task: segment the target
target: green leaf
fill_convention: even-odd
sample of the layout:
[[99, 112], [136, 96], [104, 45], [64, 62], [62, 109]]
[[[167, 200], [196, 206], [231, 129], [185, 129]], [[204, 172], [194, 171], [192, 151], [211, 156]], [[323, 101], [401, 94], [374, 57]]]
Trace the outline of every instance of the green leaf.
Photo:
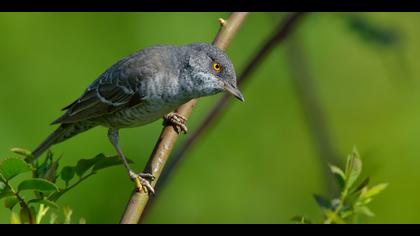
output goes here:
[[67, 185], [74, 177], [75, 175], [75, 167], [67, 166], [65, 167], [61, 170], [61, 175], [60, 175], [62, 180], [66, 182]]
[[2, 179], [7, 181], [18, 175], [22, 173], [28, 172], [32, 170], [31, 166], [24, 161], [24, 160], [17, 158], [6, 158], [0, 162], [0, 173], [2, 177]]
[[372, 217], [376, 215], [367, 207], [365, 206], [361, 206], [363, 207], [359, 207], [355, 209], [355, 212], [359, 214], [366, 215], [364, 216]]
[[330, 200], [325, 197], [318, 195], [315, 194], [313, 195], [316, 201], [321, 208], [326, 209], [331, 209], [333, 208]]
[[25, 157], [31, 157], [33, 156], [31, 151], [21, 148], [12, 148], [11, 150], [12, 152]]
[[382, 183], [370, 188], [363, 188], [361, 194], [359, 198], [362, 199], [367, 199], [372, 198], [372, 197], [377, 195], [387, 188], [388, 184], [389, 183]]
[[79, 160], [75, 168], [75, 171], [78, 176], [81, 177], [93, 166], [99, 161], [102, 159], [107, 158], [102, 154], [100, 154], [90, 159], [83, 159]]
[[0, 192], [0, 199], [1, 199], [12, 196], [14, 195], [12, 191], [9, 189], [5, 189], [1, 191]]
[[56, 175], [57, 170], [59, 165], [59, 161], [61, 157], [60, 157], [55, 161], [54, 162], [54, 157], [51, 151], [48, 151], [47, 154], [46, 158], [44, 160], [41, 165], [39, 165], [36, 169], [36, 174], [35, 178], [43, 178], [48, 180], [52, 182], [55, 182], [57, 176]]
[[370, 178], [368, 177], [363, 181], [362, 182], [358, 187], [357, 186], [353, 192], [354, 193], [356, 193], [360, 191], [364, 188], [367, 187], [370, 181]]
[[344, 219], [351, 216], [352, 214], [353, 216], [353, 211], [348, 209], [349, 210], [341, 210], [340, 212], [340, 216], [343, 220]]
[[347, 189], [351, 188], [351, 187], [356, 181], [360, 175], [362, 170], [362, 163], [358, 153], [356, 149], [354, 147], [352, 154], [350, 154], [347, 160], [345, 175], [346, 175], [346, 185]]
[[337, 174], [344, 179], [346, 178], [344, 177], [346, 177], [344, 172], [338, 167], [333, 165], [329, 165], [330, 169], [332, 173]]
[[[123, 164], [122, 160], [118, 157], [120, 156], [114, 156], [110, 157], [107, 157], [103, 158], [96, 162], [96, 163], [94, 166], [92, 171], [95, 172], [102, 169], [114, 166]], [[133, 161], [128, 159], [127, 160], [128, 163], [133, 163]]]
[[32, 190], [40, 192], [45, 192], [45, 193], [49, 192], [58, 191], [58, 187], [53, 183], [44, 179], [39, 178], [35, 178], [33, 179], [25, 180], [20, 183], [18, 187], [18, 192], [20, 192], [26, 190]]
[[4, 203], [4, 205], [6, 208], [13, 209], [13, 208], [19, 201], [17, 197], [16, 196], [13, 196], [5, 198]]
[[33, 199], [28, 202], [28, 205], [35, 204], [43, 204], [49, 207], [56, 209], [60, 208], [59, 207], [55, 202], [45, 199]]
[[338, 167], [333, 165], [329, 165], [331, 171], [334, 175], [336, 179], [336, 181], [339, 186], [340, 191], [342, 191], [343, 190], [345, 186], [345, 182], [346, 178], [345, 173]]

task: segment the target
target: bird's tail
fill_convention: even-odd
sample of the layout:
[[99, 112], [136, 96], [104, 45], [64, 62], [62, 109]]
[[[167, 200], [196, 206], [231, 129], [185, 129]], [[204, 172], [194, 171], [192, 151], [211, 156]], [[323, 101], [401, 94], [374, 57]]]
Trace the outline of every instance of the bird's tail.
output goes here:
[[90, 123], [81, 122], [77, 123], [67, 124], [62, 124], [39, 145], [32, 153], [32, 157], [25, 158], [27, 162], [30, 163], [34, 161], [40, 157], [43, 153], [53, 145], [59, 143], [76, 135], [83, 132], [88, 130], [96, 126], [96, 125]]

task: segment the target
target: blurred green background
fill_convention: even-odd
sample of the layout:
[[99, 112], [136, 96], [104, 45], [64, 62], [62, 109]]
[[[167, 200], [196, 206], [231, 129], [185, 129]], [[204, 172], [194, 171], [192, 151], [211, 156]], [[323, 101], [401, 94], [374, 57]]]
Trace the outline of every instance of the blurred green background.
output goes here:
[[[322, 110], [326, 129], [331, 139], [331, 146], [339, 157], [338, 163], [342, 163], [355, 145], [358, 149], [364, 162], [364, 174], [371, 176], [372, 183], [389, 182], [389, 188], [372, 203], [371, 208], [376, 214], [369, 223], [420, 223], [420, 189], [416, 186], [420, 178], [420, 106], [420, 69], [419, 65], [420, 45], [420, 13], [313, 13], [306, 16], [297, 27], [291, 40], [297, 39], [313, 81], [314, 94]], [[292, 77], [286, 48], [288, 44], [284, 42], [276, 48], [257, 70], [243, 89], [246, 103], [234, 102], [225, 115], [194, 147], [173, 175], [145, 219], [145, 223], [289, 223], [293, 215], [304, 215], [316, 220], [322, 216], [312, 196], [313, 192], [327, 195], [327, 185], [323, 171], [324, 163], [311, 130], [309, 117]], [[60, 109], [77, 98], [96, 77], [117, 60], [137, 50], [156, 44], [185, 44], [198, 41], [211, 42], [218, 30], [217, 18], [228, 17], [228, 13], [0, 13], [0, 158], [12, 156], [9, 149], [16, 146], [31, 149], [41, 142], [54, 128], [48, 124], [60, 115]], [[118, 223], [133, 187], [122, 167], [114, 167], [99, 173], [64, 196], [58, 203], [72, 207], [75, 218], [84, 217], [88, 223]], [[271, 33], [286, 13], [251, 13], [227, 51], [239, 74], [250, 57]], [[112, 155], [114, 151], [107, 138], [105, 128], [96, 128], [52, 148], [54, 154], [63, 155], [62, 165], [74, 165], [78, 159], [91, 157], [101, 152]], [[134, 168], [141, 171], [161, 129], [161, 120], [150, 125], [121, 131], [121, 145], [127, 156], [135, 161]], [[193, 131], [195, 126], [218, 99], [220, 95], [201, 99], [189, 122], [189, 129]], [[0, 224], [9, 222], [10, 211], [0, 207]], [[364, 28], [364, 23], [373, 28], [373, 33]], [[178, 146], [187, 138], [183, 136], [178, 141]], [[362, 18], [361, 26], [356, 23]]]

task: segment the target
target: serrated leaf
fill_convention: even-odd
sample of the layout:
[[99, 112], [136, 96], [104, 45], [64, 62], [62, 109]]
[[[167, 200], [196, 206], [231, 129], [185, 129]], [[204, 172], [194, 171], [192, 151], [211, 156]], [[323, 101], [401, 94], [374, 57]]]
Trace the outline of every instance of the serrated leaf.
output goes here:
[[67, 166], [65, 167], [61, 170], [61, 172], [60, 176], [62, 180], [66, 182], [67, 185], [74, 177], [75, 175], [75, 167]]
[[18, 186], [18, 192], [20, 192], [26, 190], [32, 190], [40, 192], [48, 193], [49, 192], [58, 191], [58, 187], [53, 183], [44, 179], [39, 178], [35, 178], [33, 179], [25, 180], [21, 182]]
[[21, 222], [18, 215], [14, 212], [12, 210], [11, 215], [10, 223], [13, 224], [21, 224]]
[[35, 204], [43, 204], [49, 207], [57, 209], [60, 207], [54, 202], [46, 199], [33, 199], [28, 202], [28, 205]]
[[[114, 166], [124, 164], [119, 156], [113, 156], [111, 157], [107, 157], [103, 158], [96, 162], [94, 166], [92, 171], [95, 172], [102, 169]], [[127, 159], [128, 164], [129, 163], [133, 163], [133, 161], [129, 159]]]
[[346, 175], [346, 186], [348, 189], [352, 187], [352, 186], [356, 181], [360, 175], [362, 170], [362, 163], [358, 153], [356, 149], [354, 148], [353, 152], [349, 156], [347, 160], [345, 175]]
[[75, 171], [78, 176], [81, 177], [100, 160], [106, 158], [103, 154], [100, 154], [90, 159], [83, 159], [79, 160], [75, 168]]
[[32, 170], [31, 166], [24, 161], [24, 160], [17, 158], [6, 158], [0, 162], [0, 173], [3, 179], [7, 181], [20, 174], [31, 171]]
[[4, 199], [4, 205], [6, 208], [13, 209], [13, 208], [19, 201], [16, 196], [10, 196], [12, 197], [8, 197]]
[[332, 209], [332, 205], [330, 200], [325, 197], [315, 194], [313, 195], [315, 199], [315, 200], [321, 208], [326, 209]]
[[377, 195], [387, 188], [388, 184], [386, 183], [382, 183], [384, 184], [379, 184], [370, 188], [367, 188], [367, 187], [363, 189], [362, 190], [360, 197], [360, 199], [367, 199], [372, 198], [372, 197]]

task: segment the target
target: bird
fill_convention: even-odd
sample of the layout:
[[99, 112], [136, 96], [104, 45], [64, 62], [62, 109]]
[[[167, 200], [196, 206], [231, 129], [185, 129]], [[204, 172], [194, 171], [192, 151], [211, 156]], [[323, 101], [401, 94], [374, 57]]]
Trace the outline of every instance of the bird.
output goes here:
[[162, 118], [164, 119], [164, 124], [173, 126], [177, 133], [182, 132], [187, 133], [186, 118], [174, 112], [176, 108], [192, 99], [213, 95], [226, 91], [241, 101], [245, 99], [238, 88], [234, 66], [226, 53], [214, 45], [207, 43], [192, 43], [184, 45], [159, 45], [148, 47], [133, 53], [119, 60], [96, 78], [87, 88], [78, 99], [62, 109], [65, 113], [50, 124], [59, 125], [32, 153], [31, 157], [25, 160], [31, 164], [52, 146], [93, 128], [99, 126], [107, 128], [109, 140], [120, 158], [128, 173], [130, 179], [134, 181], [137, 190], [154, 193], [154, 190], [150, 183], [156, 178], [150, 173], [137, 173], [132, 170], [119, 144], [119, 129], [130, 128], [146, 125]]

